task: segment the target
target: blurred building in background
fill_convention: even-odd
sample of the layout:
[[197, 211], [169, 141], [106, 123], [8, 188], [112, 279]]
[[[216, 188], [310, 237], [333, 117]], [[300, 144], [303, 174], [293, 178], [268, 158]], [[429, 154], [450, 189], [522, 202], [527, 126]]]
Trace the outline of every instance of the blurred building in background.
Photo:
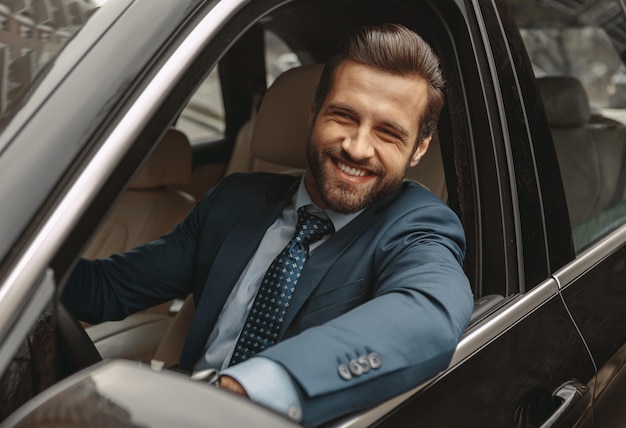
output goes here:
[[18, 99], [29, 86], [34, 77], [59, 51], [62, 47], [85, 22], [97, 6], [90, 0], [0, 0], [0, 113], [6, 112], [11, 106], [11, 100]]

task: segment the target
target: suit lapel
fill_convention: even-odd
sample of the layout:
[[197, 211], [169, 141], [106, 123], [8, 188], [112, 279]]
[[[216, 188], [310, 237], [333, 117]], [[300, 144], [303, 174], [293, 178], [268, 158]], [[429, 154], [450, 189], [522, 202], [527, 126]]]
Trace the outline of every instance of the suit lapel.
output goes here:
[[281, 339], [284, 335], [286, 330], [330, 268], [336, 261], [352, 244], [360, 235], [360, 234], [370, 226], [375, 219], [376, 208], [372, 207], [367, 209], [356, 218], [316, 249], [306, 263], [291, 299], [289, 309], [286, 314], [285, 321], [282, 326], [279, 335]]

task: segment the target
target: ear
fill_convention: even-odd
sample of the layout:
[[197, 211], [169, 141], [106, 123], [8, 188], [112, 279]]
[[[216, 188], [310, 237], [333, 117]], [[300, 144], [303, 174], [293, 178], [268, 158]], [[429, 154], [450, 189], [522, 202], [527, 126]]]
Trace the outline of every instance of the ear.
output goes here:
[[315, 118], [315, 103], [312, 103], [310, 107], [309, 115], [308, 120], [309, 129], [311, 128]]
[[410, 165], [412, 167], [416, 166], [421, 158], [426, 152], [429, 146], [429, 144], [432, 138], [432, 134], [419, 142], [415, 151], [411, 158]]

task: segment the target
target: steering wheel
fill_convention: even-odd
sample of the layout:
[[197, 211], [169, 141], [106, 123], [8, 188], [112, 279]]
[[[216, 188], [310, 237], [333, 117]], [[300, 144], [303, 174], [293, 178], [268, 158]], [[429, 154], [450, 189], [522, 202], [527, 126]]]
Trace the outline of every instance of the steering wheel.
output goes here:
[[87, 367], [102, 361], [102, 357], [96, 348], [93, 342], [83, 327], [75, 317], [59, 302], [56, 307], [57, 329], [59, 341], [58, 354], [59, 352], [59, 373], [61, 377], [65, 377]]

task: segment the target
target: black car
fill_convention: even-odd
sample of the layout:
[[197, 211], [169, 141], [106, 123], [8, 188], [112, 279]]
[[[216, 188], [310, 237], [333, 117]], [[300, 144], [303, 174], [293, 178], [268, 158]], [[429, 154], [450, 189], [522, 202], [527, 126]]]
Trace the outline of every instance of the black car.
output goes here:
[[91, 326], [76, 322], [58, 300], [78, 257], [103, 257], [166, 233], [214, 183], [232, 171], [299, 171], [303, 162], [285, 162], [284, 151], [256, 142], [260, 129], [278, 119], [301, 128], [303, 102], [278, 93], [271, 102], [282, 110], [266, 116], [273, 81], [288, 69], [318, 71], [342, 35], [361, 25], [396, 21], [420, 33], [438, 53], [447, 83], [446, 103], [431, 151], [409, 178], [424, 183], [460, 216], [469, 247], [464, 266], [476, 299], [473, 317], [448, 369], [427, 382], [372, 409], [333, 421], [327, 426], [520, 427], [616, 427], [626, 425], [626, 185], [626, 7], [621, 0], [162, 0], [110, 0], [102, 2], [59, 0], [0, 1], [0, 345], [0, 417], [6, 426], [70, 426], [96, 420], [111, 426], [294, 426], [290, 419], [159, 366], [176, 355], [176, 332], [192, 308], [178, 301], [131, 316], [124, 321]]

